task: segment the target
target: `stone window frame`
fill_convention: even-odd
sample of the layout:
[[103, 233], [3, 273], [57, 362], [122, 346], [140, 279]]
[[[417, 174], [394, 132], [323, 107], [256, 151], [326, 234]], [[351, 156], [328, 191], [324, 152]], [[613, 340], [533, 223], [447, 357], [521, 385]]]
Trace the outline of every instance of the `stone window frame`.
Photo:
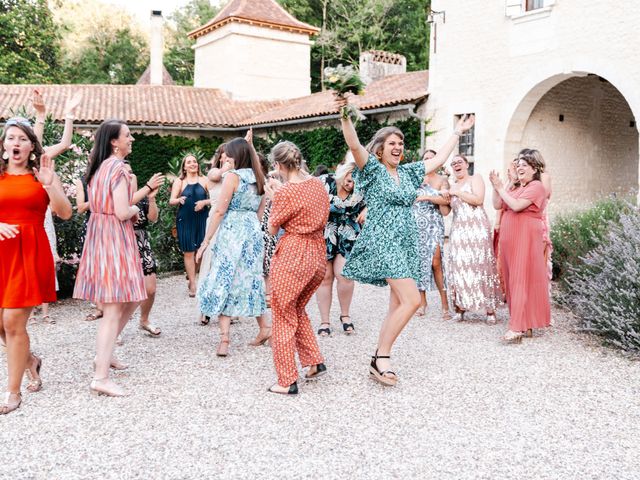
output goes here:
[[[516, 24], [545, 18], [550, 16], [554, 6], [556, 5], [559, 0], [505, 0], [505, 16], [509, 17]], [[537, 6], [531, 5], [529, 4], [536, 1]]]

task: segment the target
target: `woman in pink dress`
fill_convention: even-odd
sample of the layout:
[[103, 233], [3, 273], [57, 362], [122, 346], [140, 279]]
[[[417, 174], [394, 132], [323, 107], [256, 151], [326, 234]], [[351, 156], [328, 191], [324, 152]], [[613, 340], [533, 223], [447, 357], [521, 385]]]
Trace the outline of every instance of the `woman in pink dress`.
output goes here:
[[544, 254], [545, 248], [542, 217], [547, 203], [547, 192], [540, 178], [542, 166], [535, 156], [528, 154], [521, 154], [516, 169], [519, 185], [508, 191], [495, 171], [491, 172], [490, 179], [494, 189], [493, 202], [495, 208], [503, 210], [500, 232], [499, 249], [506, 296], [510, 314], [509, 329], [503, 338], [506, 342], [520, 342], [523, 335], [535, 329], [550, 326], [550, 305], [548, 292], [549, 284]]
[[95, 134], [95, 143], [92, 151], [86, 176], [91, 214], [87, 227], [86, 237], [74, 291], [73, 297], [103, 304], [103, 314], [98, 327], [94, 377], [90, 387], [91, 393], [112, 396], [124, 396], [124, 390], [109, 379], [109, 367], [120, 369], [127, 368], [112, 357], [116, 340], [140, 302], [146, 299], [143, 269], [137, 246], [133, 225], [140, 210], [132, 204], [134, 189], [131, 176], [123, 161], [131, 151], [133, 138], [126, 124], [118, 120], [109, 120], [102, 123]]

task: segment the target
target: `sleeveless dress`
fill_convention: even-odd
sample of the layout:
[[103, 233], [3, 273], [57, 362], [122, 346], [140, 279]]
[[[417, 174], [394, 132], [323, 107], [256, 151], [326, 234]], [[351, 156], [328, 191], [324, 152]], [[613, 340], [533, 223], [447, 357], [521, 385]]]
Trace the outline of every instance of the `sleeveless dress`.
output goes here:
[[[422, 291], [431, 291], [436, 289], [433, 273], [432, 262], [437, 247], [440, 246], [440, 251], [441, 263], [444, 271], [444, 245], [445, 229], [443, 217], [440, 211], [439, 206], [431, 202], [423, 201], [415, 202], [412, 208], [418, 231], [418, 252], [420, 259], [420, 277], [418, 283], [418, 289]], [[427, 183], [420, 186], [417, 190], [417, 196], [440, 196], [440, 192]]]
[[[492, 228], [483, 206], [473, 206], [454, 195], [451, 201], [453, 220], [449, 240], [449, 249], [447, 266], [449, 274], [449, 289], [454, 305], [458, 310], [475, 311], [495, 310], [501, 300], [500, 286], [497, 274], [496, 263], [492, 247], [491, 234]], [[462, 192], [472, 192], [471, 182], [467, 181], [461, 188]]]
[[[201, 259], [199, 273], [198, 288], [200, 288], [204, 279], [207, 276], [210, 269], [212, 258], [212, 251], [215, 244], [215, 240], [217, 236], [217, 231], [212, 238], [209, 246], [205, 251]], [[208, 190], [211, 203], [211, 205], [205, 226], [205, 235], [212, 217], [216, 210], [216, 204], [222, 185], [221, 181], [214, 184], [212, 188]]]
[[113, 191], [120, 181], [126, 182], [130, 201], [134, 195], [132, 180], [122, 161], [115, 157], [110, 157], [104, 161], [89, 183], [89, 199], [91, 215], [87, 225], [87, 233], [73, 293], [74, 298], [106, 303], [138, 302], [147, 299], [142, 267], [132, 220], [119, 221], [114, 212]]
[[505, 203], [501, 222], [500, 249], [501, 263], [510, 315], [509, 329], [513, 331], [525, 331], [529, 329], [548, 327], [550, 322], [549, 281], [544, 253], [546, 240], [543, 235], [544, 227], [543, 221], [546, 204], [546, 195], [544, 187], [540, 181], [532, 181], [524, 187], [519, 187], [509, 193], [512, 197], [530, 200], [533, 204], [519, 212], [512, 211]]
[[187, 184], [179, 196], [186, 196], [185, 203], [178, 208], [176, 224], [180, 249], [183, 253], [188, 252], [194, 252], [198, 250], [203, 240], [206, 233], [206, 227], [209, 210], [208, 206], [197, 212], [194, 210], [196, 202], [207, 199], [207, 191], [199, 182], [192, 184]]
[[232, 198], [227, 211], [217, 230], [217, 235], [213, 250], [211, 268], [197, 293], [201, 313], [211, 317], [219, 315], [253, 317], [259, 316], [266, 311], [265, 288], [263, 276], [263, 262], [264, 248], [263, 235], [257, 214], [262, 198], [257, 192], [255, 175], [251, 168], [237, 170], [231, 170], [225, 173], [223, 177], [230, 174], [239, 176], [239, 184]]
[[140, 211], [138, 219], [134, 225], [134, 229], [138, 250], [141, 260], [142, 269], [145, 276], [151, 275], [157, 273], [157, 263], [152, 251], [149, 236], [147, 229], [149, 222], [148, 218], [149, 210], [149, 199], [146, 197], [136, 204]]
[[412, 278], [418, 282], [420, 274], [417, 241], [417, 230], [411, 207], [416, 199], [416, 190], [422, 183], [425, 173], [424, 162], [417, 162], [400, 165], [397, 169], [400, 181], [397, 185], [387, 170], [374, 155], [370, 155], [363, 169], [354, 171], [353, 178], [358, 188], [363, 194], [368, 210], [367, 219], [352, 249], [343, 271], [343, 276], [359, 282], [385, 287], [387, 278]]
[[5, 173], [0, 176], [0, 222], [18, 226], [19, 233], [16, 237], [0, 241], [0, 308], [25, 308], [56, 301], [54, 259], [44, 227], [45, 215], [49, 202], [49, 197], [42, 185], [32, 174], [16, 175]]
[[366, 206], [363, 195], [357, 188], [344, 199], [339, 198], [337, 185], [334, 175], [328, 174], [318, 177], [322, 181], [330, 199], [330, 209], [329, 218], [324, 231], [324, 236], [326, 244], [326, 256], [328, 261], [333, 260], [337, 254], [347, 258], [362, 227], [357, 221], [358, 216]]

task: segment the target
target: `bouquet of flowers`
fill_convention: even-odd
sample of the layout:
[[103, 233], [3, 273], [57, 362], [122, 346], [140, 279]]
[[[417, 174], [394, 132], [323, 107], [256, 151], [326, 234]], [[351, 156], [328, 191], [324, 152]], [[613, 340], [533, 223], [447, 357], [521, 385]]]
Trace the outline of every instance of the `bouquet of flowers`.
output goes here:
[[[365, 85], [355, 68], [352, 66], [344, 66], [340, 64], [336, 67], [328, 67], [324, 69], [325, 86], [333, 91], [338, 98], [344, 98], [347, 92], [358, 95], [364, 92]], [[349, 104], [341, 109], [341, 114], [344, 119], [352, 117], [357, 120], [361, 120], [365, 118], [359, 110], [353, 105]]]

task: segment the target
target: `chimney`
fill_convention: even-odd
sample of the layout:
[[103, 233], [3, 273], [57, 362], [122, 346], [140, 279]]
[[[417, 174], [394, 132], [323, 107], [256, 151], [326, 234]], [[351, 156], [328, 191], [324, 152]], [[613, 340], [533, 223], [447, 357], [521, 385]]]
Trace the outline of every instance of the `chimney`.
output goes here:
[[402, 55], [379, 50], [370, 50], [362, 53], [359, 60], [360, 76], [366, 85], [374, 81], [387, 76], [397, 74], [406, 73], [406, 58]]
[[163, 51], [164, 47], [163, 40], [163, 21], [162, 12], [158, 10], [151, 10], [151, 28], [150, 51], [150, 76], [149, 85], [163, 85]]

